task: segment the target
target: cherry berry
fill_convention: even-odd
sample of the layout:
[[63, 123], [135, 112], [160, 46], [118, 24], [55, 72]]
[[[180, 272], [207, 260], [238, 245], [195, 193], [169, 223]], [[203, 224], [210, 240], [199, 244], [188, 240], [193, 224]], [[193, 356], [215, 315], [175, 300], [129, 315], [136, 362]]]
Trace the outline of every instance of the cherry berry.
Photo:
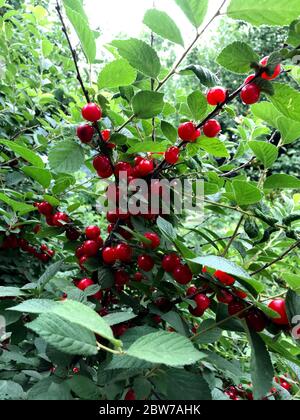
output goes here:
[[[78, 288], [83, 291], [89, 287], [95, 284], [92, 279], [88, 278], [85, 278], [81, 280], [76, 284], [77, 288]], [[96, 295], [91, 296], [98, 300], [102, 298], [102, 293], [103, 292], [100, 291], [95, 294]]]
[[85, 234], [87, 238], [87, 239], [92, 240], [97, 240], [99, 237], [101, 232], [99, 227], [94, 225], [90, 225], [92, 226], [88, 226], [85, 230]]
[[203, 132], [205, 136], [211, 138], [215, 137], [219, 134], [221, 130], [221, 126], [219, 122], [217, 120], [213, 119], [211, 119], [204, 124], [203, 128]]
[[152, 172], [154, 168], [154, 164], [152, 159], [147, 159], [145, 158], [140, 161], [140, 162], [136, 167], [136, 171], [137, 175], [141, 177], [145, 177], [146, 176]]
[[117, 259], [116, 249], [112, 247], [107, 247], [103, 249], [102, 254], [103, 261], [107, 264], [109, 264], [111, 265], [115, 263]]
[[286, 308], [286, 304], [284, 299], [275, 299], [269, 303], [268, 307], [279, 314], [281, 316], [278, 318], [272, 318], [272, 322], [278, 325], [289, 325], [289, 321], [287, 315]]
[[160, 240], [159, 236], [155, 233], [154, 233], [149, 232], [144, 234], [144, 237], [150, 241], [152, 242], [149, 244], [143, 244], [145, 248], [149, 248], [153, 250], [159, 247], [160, 245]]
[[162, 261], [162, 268], [163, 268], [165, 272], [171, 272], [177, 267], [181, 264], [181, 262], [180, 258], [177, 254], [173, 253], [172, 254], [166, 255], [165, 255]]
[[192, 279], [193, 276], [191, 271], [187, 265], [180, 264], [180, 265], [173, 270], [172, 274], [174, 279], [180, 284], [185, 285], [189, 283]]
[[236, 301], [232, 301], [228, 306], [228, 312], [230, 316], [234, 316], [238, 314], [239, 317], [242, 318], [244, 317], [244, 313], [243, 311], [240, 315], [239, 313], [245, 309], [245, 304], [241, 302]]
[[133, 255], [132, 249], [128, 244], [122, 243], [120, 244], [118, 244], [115, 250], [116, 254], [116, 258], [122, 262], [127, 263], [131, 262], [132, 258], [132, 253]]
[[[261, 76], [264, 79], [268, 80], [272, 80], [278, 77], [280, 74], [282, 70], [282, 68], [280, 64], [279, 64], [275, 67], [274, 72], [272, 75], [270, 75], [266, 72], [263, 72]], [[261, 65], [265, 67], [268, 65], [269, 56], [265, 56], [260, 62]]]
[[102, 137], [104, 142], [108, 142], [110, 140], [111, 132], [109, 129], [106, 129], [101, 131]]
[[250, 329], [256, 332], [262, 332], [265, 328], [267, 324], [267, 321], [265, 316], [263, 312], [262, 312], [255, 309], [249, 311], [246, 316], [246, 321], [249, 328]]
[[243, 88], [241, 91], [241, 98], [245, 105], [250, 105], [258, 102], [260, 98], [261, 90], [259, 86], [254, 83], [252, 83], [243, 87]]
[[101, 119], [102, 115], [102, 111], [100, 107], [97, 104], [93, 103], [87, 103], [82, 109], [82, 115], [84, 119], [91, 122], [95, 122]]
[[128, 283], [130, 279], [128, 273], [127, 273], [123, 270], [118, 270], [114, 275], [115, 285], [119, 287], [121, 287], [127, 284]]
[[178, 134], [180, 138], [184, 141], [188, 142], [192, 142], [196, 141], [197, 138], [200, 137], [201, 133], [200, 129], [197, 129], [196, 125], [192, 122], [188, 122], [181, 124], [178, 129]]
[[230, 286], [234, 284], [235, 283], [235, 279], [231, 276], [224, 272], [220, 270], [218, 270], [214, 273], [214, 277], [215, 277], [222, 283], [227, 286]]
[[84, 255], [88, 257], [93, 257], [97, 255], [99, 248], [99, 243], [93, 240], [88, 240], [84, 242], [82, 246]]
[[90, 126], [92, 125], [85, 124], [80, 126], [77, 129], [77, 135], [80, 140], [84, 143], [88, 143], [92, 140], [94, 133], [94, 127]]
[[167, 163], [172, 165], [177, 163], [179, 159], [180, 151], [180, 150], [178, 147], [174, 146], [172, 147], [171, 147], [166, 151], [165, 156], [164, 156]]
[[53, 212], [53, 208], [51, 204], [45, 201], [44, 202], [38, 203], [35, 204], [35, 208], [36, 206], [40, 214], [45, 215], [43, 216], [48, 216], [52, 214]]
[[58, 227], [62, 227], [66, 224], [70, 222], [69, 216], [65, 213], [61, 212], [58, 212], [53, 215], [52, 220], [53, 225]]
[[227, 91], [225, 88], [221, 87], [215, 87], [211, 89], [210, 89], [207, 94], [207, 100], [210, 105], [215, 106], [221, 103], [224, 103], [227, 97]]
[[138, 267], [142, 270], [146, 272], [148, 272], [152, 270], [154, 266], [154, 261], [151, 256], [149, 256], [145, 254], [138, 256]]
[[111, 165], [110, 161], [108, 157], [103, 155], [99, 155], [95, 157], [93, 161], [93, 165], [97, 172], [99, 176], [99, 177], [104, 178], [102, 179], [109, 178], [113, 173], [113, 169]]

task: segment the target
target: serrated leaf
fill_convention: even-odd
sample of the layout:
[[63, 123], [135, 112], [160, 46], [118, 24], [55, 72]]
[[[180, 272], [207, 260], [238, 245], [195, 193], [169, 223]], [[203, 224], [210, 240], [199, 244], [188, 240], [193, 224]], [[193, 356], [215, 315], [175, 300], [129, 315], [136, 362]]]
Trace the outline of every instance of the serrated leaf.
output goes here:
[[183, 38], [175, 22], [170, 18], [168, 14], [162, 11], [155, 9], [151, 9], [146, 12], [144, 18], [143, 23], [150, 28], [151, 31], [157, 34], [163, 38], [180, 45], [184, 46]]
[[233, 73], [242, 74], [248, 73], [251, 67], [251, 63], [256, 63], [259, 61], [259, 57], [248, 44], [244, 43], [245, 42], [236, 41], [224, 48], [217, 58], [217, 62], [222, 66]]
[[20, 202], [12, 199], [6, 195], [2, 193], [0, 193], [0, 201], [2, 201], [4, 202], [11, 207], [14, 211], [19, 213], [22, 215], [36, 210], [34, 206], [26, 204], [27, 203]]
[[133, 97], [132, 102], [133, 111], [135, 115], [139, 118], [144, 119], [148, 119], [156, 116], [161, 113], [164, 105], [163, 97], [164, 99], [164, 94], [158, 92], [146, 91], [140, 91]]
[[281, 276], [282, 278], [295, 292], [300, 293], [300, 275], [297, 275], [293, 273], [282, 273]]
[[251, 141], [250, 140], [249, 145], [252, 150], [257, 158], [262, 162], [265, 168], [270, 168], [276, 160], [278, 156], [278, 148], [272, 144], [261, 141]]
[[39, 316], [38, 318], [31, 322], [26, 324], [26, 327], [32, 330], [44, 339], [48, 343], [60, 351], [69, 354], [76, 355], [89, 356], [97, 354], [98, 351], [94, 334], [85, 328], [59, 317], [58, 315], [50, 313], [46, 313]]
[[192, 262], [196, 264], [200, 264], [200, 265], [223, 271], [234, 276], [236, 276], [246, 280], [251, 280], [250, 276], [245, 270], [234, 263], [222, 257], [216, 256], [206, 256], [204, 257], [199, 257], [189, 260]]
[[195, 120], [198, 121], [202, 120], [205, 116], [207, 111], [207, 100], [205, 96], [202, 92], [198, 91], [195, 91], [188, 96], [187, 101], [190, 110]]
[[258, 202], [262, 199], [263, 195], [263, 194], [258, 188], [246, 181], [236, 180], [232, 182], [232, 187], [234, 196], [234, 200], [235, 200], [237, 204], [242, 206], [247, 205], [254, 204]]
[[138, 142], [132, 146], [127, 150], [128, 154], [143, 153], [151, 152], [152, 153], [156, 153], [165, 152], [169, 144], [169, 143], [165, 141], [157, 143], [155, 143], [152, 141], [145, 141], [141, 142]]
[[99, 400], [101, 395], [101, 391], [100, 389], [92, 380], [85, 376], [79, 375], [74, 375], [72, 378], [67, 381], [72, 391], [79, 397], [84, 400]]
[[39, 277], [38, 283], [38, 287], [43, 288], [44, 288], [47, 283], [59, 272], [62, 267], [64, 263], [64, 261], [62, 260], [57, 262], [56, 262], [47, 268], [46, 270], [40, 278]]
[[169, 122], [162, 120], [161, 123], [161, 129], [165, 137], [173, 143], [175, 143], [177, 139], [177, 131], [175, 127], [171, 124]]
[[149, 334], [139, 339], [129, 347], [127, 354], [134, 357], [154, 363], [160, 363], [175, 367], [180, 366], [193, 364], [203, 358], [203, 354], [196, 349], [188, 339], [176, 333], [169, 333], [161, 331], [160, 332]]
[[204, 150], [208, 153], [216, 157], [229, 157], [229, 154], [223, 142], [217, 138], [210, 138], [203, 136], [202, 135], [198, 141], [199, 147]]
[[270, 100], [278, 111], [288, 118], [294, 121], [300, 122], [300, 92], [296, 90], [287, 84], [273, 83], [275, 94], [269, 97]]
[[68, 140], [64, 140], [56, 144], [50, 149], [49, 156], [49, 163], [52, 170], [57, 173], [70, 173], [72, 174], [80, 169], [84, 162], [84, 151], [82, 147], [73, 141]]
[[14, 297], [23, 296], [26, 294], [20, 290], [21, 289], [17, 287], [1, 286], [0, 287], [0, 297]]
[[104, 317], [105, 322], [110, 326], [116, 325], [121, 323], [126, 322], [130, 320], [135, 318], [137, 316], [135, 313], [126, 311], [127, 312], [123, 311], [124, 312], [113, 312], [109, 314]]
[[36, 167], [43, 168], [45, 167], [43, 160], [34, 152], [27, 147], [21, 145], [15, 142], [7, 140], [0, 140], [0, 144], [2, 144], [14, 152], [16, 155], [21, 157]]
[[174, 0], [184, 13], [190, 22], [197, 28], [200, 26], [204, 19], [208, 9], [208, 0]]
[[129, 64], [127, 60], [123, 59], [119, 59], [107, 64], [104, 68], [103, 68], [99, 74], [98, 79], [98, 86], [100, 89], [105, 88], [114, 88], [122, 86], [127, 86], [132, 84], [136, 79], [137, 75], [137, 71]]

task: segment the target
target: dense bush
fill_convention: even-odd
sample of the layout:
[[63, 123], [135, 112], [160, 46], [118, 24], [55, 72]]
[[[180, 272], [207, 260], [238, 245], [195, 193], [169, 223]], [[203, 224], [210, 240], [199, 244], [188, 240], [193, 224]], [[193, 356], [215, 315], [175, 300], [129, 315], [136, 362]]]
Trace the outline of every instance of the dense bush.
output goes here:
[[[97, 49], [100, 33], [91, 30], [81, 0], [63, 0], [63, 4], [31, 1], [17, 2], [0, 0], [1, 13], [0, 24], [0, 221], [0, 399], [175, 400], [299, 399], [300, 276], [298, 270], [300, 205], [297, 148], [300, 131], [299, 55], [300, 51], [300, 6], [298, 0], [279, 1], [233, 0], [224, 2], [211, 19], [207, 18], [208, 1], [175, 0], [179, 13], [184, 13], [195, 30], [195, 39], [187, 43], [171, 17], [157, 9], [147, 10], [144, 21], [147, 30], [142, 39], [119, 39]], [[191, 180], [192, 188], [188, 200], [194, 202], [197, 181], [202, 181], [204, 188], [204, 219], [195, 211], [175, 212], [176, 185], [172, 191], [173, 200], [170, 214], [163, 211], [167, 193], [158, 186], [158, 180]], [[106, 204], [115, 200], [121, 208], [122, 188], [120, 174], [127, 173], [133, 199], [147, 210], [136, 213], [106, 210]], [[152, 185], [151, 195], [159, 198], [158, 212], [154, 213], [136, 183], [143, 180]], [[201, 42], [212, 22], [221, 24], [211, 38], [211, 48]], [[173, 61], [179, 44], [183, 50]]]

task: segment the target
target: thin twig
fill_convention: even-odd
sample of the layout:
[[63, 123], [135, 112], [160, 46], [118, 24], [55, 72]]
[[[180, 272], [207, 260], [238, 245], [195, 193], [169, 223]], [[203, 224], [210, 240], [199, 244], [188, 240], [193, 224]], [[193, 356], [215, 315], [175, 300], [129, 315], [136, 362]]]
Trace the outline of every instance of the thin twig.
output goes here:
[[230, 248], [230, 247], [238, 235], [239, 230], [242, 223], [244, 219], [244, 215], [242, 215], [236, 227], [234, 232], [227, 245], [222, 254], [222, 257], [226, 257], [227, 254]]

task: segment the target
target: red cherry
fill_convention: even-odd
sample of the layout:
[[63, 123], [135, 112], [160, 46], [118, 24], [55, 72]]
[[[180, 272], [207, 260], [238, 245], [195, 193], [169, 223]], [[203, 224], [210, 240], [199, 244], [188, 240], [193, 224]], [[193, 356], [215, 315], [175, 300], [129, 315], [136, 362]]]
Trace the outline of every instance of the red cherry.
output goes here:
[[125, 263], [127, 263], [131, 262], [132, 258], [132, 253], [133, 255], [132, 249], [129, 245], [124, 243], [119, 243], [121, 244], [118, 244], [115, 250], [116, 254], [116, 258], [121, 261]]
[[[282, 70], [282, 68], [280, 64], [279, 64], [275, 67], [274, 72], [272, 75], [270, 75], [266, 72], [263, 72], [261, 76], [264, 79], [268, 80], [272, 80], [278, 77], [280, 74]], [[260, 62], [261, 65], [266, 67], [268, 64], [269, 56], [265, 56]]]
[[147, 248], [154, 250], [160, 246], [160, 240], [159, 236], [155, 233], [148, 232], [144, 234], [144, 236], [145, 238], [151, 241], [152, 242], [148, 245], [149, 244], [143, 244], [144, 247]]
[[134, 391], [135, 390], [131, 389], [126, 393], [124, 400], [136, 400], [136, 396]]
[[75, 254], [78, 259], [84, 256], [84, 249], [82, 245], [80, 246], [76, 249]]
[[97, 172], [99, 176], [99, 177], [104, 178], [102, 179], [109, 178], [113, 173], [113, 169], [111, 165], [110, 161], [108, 157], [103, 155], [99, 155], [95, 157], [93, 161], [93, 165]]
[[[89, 287], [95, 284], [92, 279], [88, 278], [85, 278], [81, 280], [76, 284], [76, 287], [83, 291]], [[94, 298], [98, 300], [100, 300], [102, 297], [102, 293], [103, 292], [99, 291], [97, 293], [92, 296]]]
[[173, 253], [172, 254], [166, 255], [164, 257], [162, 261], [162, 268], [167, 272], [172, 272], [176, 267], [180, 266], [181, 262], [180, 258], [177, 254]]
[[128, 162], [124, 162], [120, 161], [115, 165], [114, 172], [117, 177], [121, 176], [120, 175], [120, 172], [126, 172], [127, 176], [130, 176], [132, 173], [132, 167]]
[[134, 165], [137, 166], [138, 166], [138, 165], [144, 158], [141, 156], [136, 156], [134, 159]]
[[88, 257], [92, 257], [96, 256], [99, 250], [99, 245], [96, 241], [92, 240], [88, 240], [84, 242], [82, 246], [83, 248], [84, 255]]
[[137, 282], [141, 282], [143, 279], [144, 278], [142, 273], [138, 272], [137, 271], [134, 275], [134, 280]]
[[235, 283], [235, 279], [231, 276], [224, 272], [220, 270], [218, 270], [214, 273], [214, 277], [215, 277], [222, 283], [227, 286], [230, 286], [234, 284]]
[[250, 329], [256, 332], [261, 332], [266, 328], [267, 322], [266, 318], [263, 312], [254, 309], [249, 311], [246, 316], [246, 321], [249, 328]]
[[41, 225], [39, 224], [38, 224], [34, 226], [33, 231], [35, 234], [39, 233], [41, 229]]
[[26, 250], [28, 246], [28, 241], [22, 238], [18, 240], [18, 244], [19, 246], [22, 250]]
[[172, 306], [172, 304], [169, 299], [168, 299], [164, 297], [159, 297], [161, 298], [157, 298], [154, 303], [157, 308], [164, 312], [167, 312], [171, 310]]
[[227, 91], [225, 88], [221, 87], [215, 87], [211, 89], [210, 89], [207, 94], [207, 100], [210, 105], [215, 106], [221, 103], [224, 103], [227, 98]]
[[102, 254], [103, 261], [107, 264], [109, 264], [111, 265], [115, 263], [117, 259], [116, 250], [115, 248], [111, 247], [107, 247], [103, 249]]
[[234, 292], [236, 296], [237, 296], [241, 299], [246, 299], [248, 297], [247, 293], [241, 290], [237, 289], [233, 289]]
[[115, 284], [117, 287], [121, 287], [128, 283], [130, 279], [129, 275], [123, 270], [118, 270], [114, 275]]
[[142, 177], [146, 176], [154, 170], [154, 164], [152, 159], [147, 159], [145, 158], [140, 161], [141, 162], [137, 165], [136, 169], [138, 176]]
[[215, 137], [219, 134], [221, 130], [221, 126], [219, 122], [217, 120], [213, 119], [211, 119], [204, 124], [203, 128], [203, 132], [205, 136], [211, 138]]
[[36, 254], [35, 256], [41, 261], [45, 263], [47, 263], [50, 259], [49, 255], [42, 253], [40, 254]]
[[100, 228], [98, 226], [92, 225], [90, 226], [88, 226], [85, 230], [85, 234], [87, 238], [87, 239], [92, 240], [97, 240], [101, 233]]
[[174, 279], [179, 283], [183, 285], [185, 285], [189, 283], [192, 279], [193, 275], [191, 271], [187, 265], [180, 264], [180, 265], [173, 270], [172, 274]]
[[104, 129], [106, 130], [102, 130], [101, 132], [103, 140], [103, 141], [108, 142], [110, 140], [111, 132], [109, 129]]
[[[228, 312], [230, 316], [234, 316], [245, 309], [245, 304], [241, 302], [236, 301], [232, 301], [228, 306]], [[243, 318], [245, 316], [245, 312], [244, 312], [239, 315], [237, 315], [241, 318]]]
[[194, 285], [193, 285], [189, 287], [186, 292], [186, 296], [190, 296], [194, 295], [198, 292], [198, 288]]
[[180, 138], [184, 141], [188, 141], [192, 142], [196, 140], [201, 134], [200, 130], [198, 129], [197, 128], [193, 122], [188, 122], [181, 124], [178, 129], [178, 134]]
[[198, 307], [204, 310], [204, 311], [208, 309], [209, 308], [211, 304], [211, 300], [204, 294], [197, 294], [194, 299], [197, 304], [197, 308]]
[[154, 260], [149, 256], [145, 254], [138, 256], [138, 267], [142, 270], [146, 272], [148, 272], [152, 270], [154, 266]]
[[84, 143], [88, 143], [92, 140], [94, 133], [94, 127], [88, 124], [86, 124], [79, 126], [77, 129], [77, 135], [80, 140]]
[[261, 91], [260, 87], [254, 83], [244, 86], [243, 89], [241, 91], [241, 98], [244, 103], [244, 104], [249, 105], [253, 104], [259, 101], [260, 97]]
[[87, 256], [84, 256], [80, 257], [79, 261], [79, 265], [81, 269], [82, 269], [86, 268], [84, 266], [87, 261], [88, 261], [88, 257]]
[[55, 254], [55, 250], [48, 249], [47, 252], [51, 259], [52, 258], [53, 258]]
[[164, 157], [167, 163], [172, 165], [177, 163], [179, 159], [180, 151], [180, 150], [178, 147], [174, 146], [172, 147], [170, 147], [166, 152]]
[[80, 369], [78, 367], [74, 367], [72, 370], [74, 374], [75, 374], [79, 373]]
[[101, 119], [102, 115], [102, 112], [101, 107], [94, 103], [87, 103], [82, 109], [82, 114], [83, 118], [91, 122], [95, 122]]
[[118, 218], [117, 214], [115, 213], [116, 212], [108, 211], [106, 216], [108, 221], [108, 222], [113, 223], [113, 224], [117, 222]]
[[125, 324], [118, 324], [120, 325], [116, 325], [112, 326], [112, 329], [115, 337], [120, 337], [126, 333], [129, 327]]
[[224, 290], [220, 290], [218, 294], [217, 295], [217, 300], [221, 303], [225, 304], [229, 304], [234, 301], [234, 296], [230, 293]]
[[272, 318], [272, 322], [278, 325], [289, 325], [289, 321], [287, 315], [286, 308], [286, 304], [284, 299], [275, 299], [269, 303], [268, 307], [279, 314], [281, 316], [278, 318]]
[[194, 308], [191, 306], [189, 306], [189, 311], [193, 316], [197, 317], [201, 317], [204, 313], [205, 312], [202, 308], [197, 306]]
[[115, 228], [115, 224], [114, 223], [110, 223], [112, 224], [109, 224], [107, 228], [107, 232], [110, 234], [114, 229]]
[[70, 222], [70, 220], [69, 216], [65, 213], [61, 212], [58, 212], [53, 215], [52, 222], [55, 225], [53, 226], [62, 227], [66, 224]]
[[50, 226], [55, 226], [54, 223], [53, 219], [53, 215], [50, 215], [46, 216], [46, 223]]
[[282, 378], [280, 378], [280, 384], [285, 390], [290, 391], [292, 387], [292, 385], [290, 384]]
[[38, 203], [36, 203], [36, 206], [40, 214], [47, 216], [51, 215], [53, 212], [53, 206], [49, 203], [45, 201], [44, 202]]
[[66, 235], [67, 239], [69, 239], [71, 241], [75, 241], [80, 237], [81, 233], [76, 229], [72, 227], [71, 227], [66, 230]]
[[46, 244], [42, 244], [40, 248], [40, 250], [44, 252], [48, 250], [48, 248]]

